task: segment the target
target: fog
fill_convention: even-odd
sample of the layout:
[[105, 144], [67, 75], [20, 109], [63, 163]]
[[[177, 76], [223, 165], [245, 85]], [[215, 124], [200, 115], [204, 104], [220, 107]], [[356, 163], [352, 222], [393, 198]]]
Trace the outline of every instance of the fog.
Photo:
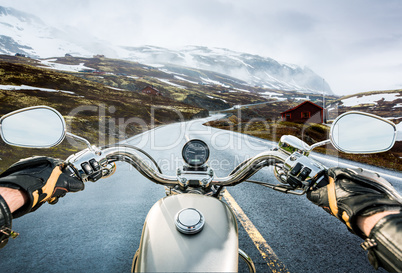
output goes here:
[[402, 0], [364, 0], [351, 1], [343, 0], [335, 1], [303, 0], [278, 1], [268, 0], [198, 0], [116, 0], [112, 1], [96, 0], [25, 0], [11, 1], [0, 0], [0, 5], [14, 8], [34, 14], [47, 23], [61, 29], [78, 29], [84, 33], [110, 42], [117, 45], [131, 46], [152, 45], [166, 47], [176, 47], [188, 45], [196, 45], [225, 48], [272, 58], [276, 60], [308, 67], [325, 79], [336, 94], [345, 94], [375, 90], [402, 89]]

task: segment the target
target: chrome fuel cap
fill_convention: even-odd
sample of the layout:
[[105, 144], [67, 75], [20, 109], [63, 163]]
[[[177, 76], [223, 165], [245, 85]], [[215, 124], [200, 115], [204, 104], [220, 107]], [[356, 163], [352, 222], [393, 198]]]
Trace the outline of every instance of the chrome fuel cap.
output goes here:
[[187, 208], [178, 212], [176, 216], [176, 220], [175, 222], [177, 230], [184, 234], [195, 234], [199, 232], [203, 229], [205, 222], [204, 217], [201, 212], [194, 208]]

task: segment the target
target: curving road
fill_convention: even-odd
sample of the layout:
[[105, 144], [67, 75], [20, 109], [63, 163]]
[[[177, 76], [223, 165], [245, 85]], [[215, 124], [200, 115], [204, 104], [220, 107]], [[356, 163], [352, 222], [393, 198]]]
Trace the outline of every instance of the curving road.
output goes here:
[[[36, 212], [15, 220], [12, 227], [22, 235], [0, 251], [0, 272], [130, 272], [132, 258], [139, 244], [142, 228], [147, 212], [156, 201], [165, 195], [163, 187], [147, 181], [133, 168], [125, 164], [119, 164], [116, 174], [110, 178], [101, 180], [96, 183], [87, 183], [85, 191], [74, 194], [69, 194], [55, 206], [45, 205]], [[243, 183], [228, 189], [230, 193], [280, 260], [290, 272], [377, 272], [368, 264], [365, 253], [359, 246], [361, 239], [349, 233], [339, 221], [311, 203], [304, 197], [283, 194], [257, 185]], [[209, 144], [211, 151], [209, 163], [214, 170], [217, 176], [225, 176], [238, 164], [245, 159], [273, 147], [275, 143], [236, 133], [216, 129], [202, 125], [207, 119], [163, 126], [130, 139], [126, 142], [141, 147], [153, 156], [165, 173], [174, 175], [176, 168], [182, 164], [181, 149], [187, 140], [196, 138], [201, 139]], [[269, 267], [242, 226], [239, 224], [240, 247], [252, 257], [258, 272], [269, 272]], [[402, 181], [401, 174], [367, 166], [364, 167], [384, 174], [388, 180], [402, 193]], [[353, 163], [321, 155], [313, 154], [317, 159], [328, 166], [340, 165]], [[258, 173], [252, 178], [274, 182], [275, 179], [270, 168], [266, 168]], [[240, 271], [244, 270], [244, 265], [240, 264]]]

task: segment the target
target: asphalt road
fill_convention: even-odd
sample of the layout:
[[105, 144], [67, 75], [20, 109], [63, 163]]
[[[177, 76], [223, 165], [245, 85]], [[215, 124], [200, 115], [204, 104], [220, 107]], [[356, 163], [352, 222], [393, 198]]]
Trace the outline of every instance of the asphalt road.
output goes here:
[[[163, 187], [146, 180], [133, 168], [123, 163], [118, 163], [116, 174], [111, 177], [94, 183], [87, 183], [84, 192], [69, 194], [53, 206], [45, 204], [36, 212], [13, 221], [13, 228], [21, 235], [0, 251], [0, 272], [129, 272], [133, 256], [139, 244], [143, 223], [148, 211], [157, 200], [165, 196]], [[361, 239], [351, 234], [339, 221], [311, 203], [303, 196], [286, 195], [257, 185], [244, 183], [227, 189], [282, 262], [290, 272], [376, 272], [367, 261], [365, 252], [359, 246]], [[181, 149], [187, 140], [196, 138], [204, 140], [210, 147], [211, 153], [209, 163], [219, 177], [229, 174], [234, 167], [245, 159], [272, 147], [274, 143], [256, 138], [203, 126], [206, 119], [164, 126], [130, 139], [128, 143], [139, 146], [152, 155], [161, 167], [164, 173], [174, 175], [176, 168], [182, 164]], [[270, 272], [267, 264], [244, 229], [239, 223], [239, 247], [252, 257], [258, 272]], [[364, 167], [382, 173], [402, 193], [402, 174], [367, 166]], [[320, 155], [314, 155], [320, 161], [328, 166], [354, 163]], [[275, 178], [270, 168], [265, 168], [252, 178], [274, 182]]]

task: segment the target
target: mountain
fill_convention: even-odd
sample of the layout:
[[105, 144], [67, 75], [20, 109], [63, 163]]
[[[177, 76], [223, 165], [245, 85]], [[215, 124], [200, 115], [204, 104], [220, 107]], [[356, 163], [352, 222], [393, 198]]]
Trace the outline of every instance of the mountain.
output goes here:
[[25, 13], [12, 8], [0, 7], [0, 53], [12, 55], [19, 53], [33, 58], [57, 56], [63, 56], [67, 53], [80, 55], [83, 56], [92, 56], [92, 51], [81, 44], [70, 41], [71, 34], [47, 25], [39, 18], [31, 14]]
[[[174, 50], [155, 46], [131, 47], [120, 47], [112, 45], [105, 41], [101, 41], [76, 29], [66, 29], [60, 30], [45, 24], [41, 19], [31, 14], [25, 13], [12, 8], [0, 7], [0, 54], [12, 55], [19, 53], [34, 58], [44, 58], [62, 56], [68, 54], [76, 56], [87, 57], [100, 54], [116, 58], [144, 63], [155, 67], [163, 72], [187, 75], [191, 73], [200, 83], [215, 84], [217, 80], [203, 77], [204, 71], [210, 71], [229, 76], [233, 82], [243, 85], [281, 91], [296, 91], [300, 92], [333, 94], [329, 86], [324, 79], [308, 68], [302, 68], [296, 65], [281, 63], [273, 59], [245, 53], [235, 52], [227, 49], [196, 46], [189, 46]], [[195, 76], [194, 70], [190, 68], [200, 69]]]
[[142, 47], [125, 47], [128, 55], [127, 59], [133, 60], [155, 66], [160, 67], [166, 71], [178, 72], [176, 67], [170, 65], [189, 67], [217, 72], [226, 75], [236, 78], [247, 83], [252, 86], [257, 86], [274, 90], [293, 91], [333, 94], [329, 86], [324, 79], [320, 77], [308, 68], [302, 68], [296, 65], [280, 63], [274, 59], [250, 54], [237, 52], [221, 48], [213, 48], [198, 46], [188, 46], [175, 50], [152, 46], [144, 46]]

